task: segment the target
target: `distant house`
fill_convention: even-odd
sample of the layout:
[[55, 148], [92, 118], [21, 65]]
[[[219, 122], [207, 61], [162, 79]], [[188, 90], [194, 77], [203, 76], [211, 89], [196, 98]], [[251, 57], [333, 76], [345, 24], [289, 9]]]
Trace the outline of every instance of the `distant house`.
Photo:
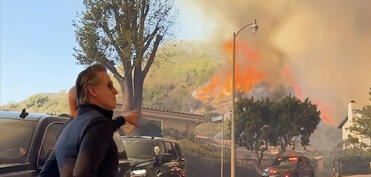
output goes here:
[[[189, 113], [177, 112], [166, 110], [162, 110], [142, 107], [141, 117], [142, 121], [152, 122], [150, 123], [158, 125], [159, 130], [157, 130], [161, 132], [167, 129], [174, 129], [180, 132], [186, 132], [192, 134], [194, 134], [196, 130], [196, 126], [201, 123], [205, 121], [204, 119], [204, 115], [193, 114]], [[120, 115], [124, 114], [123, 113], [121, 109], [122, 105], [118, 103], [114, 112], [115, 116]]]
[[[348, 130], [350, 126], [351, 127], [354, 123], [354, 120], [361, 116], [363, 116], [362, 115], [355, 113], [352, 106], [353, 106], [354, 101], [352, 100], [348, 105], [348, 116], [338, 125], [338, 129], [341, 129], [342, 131], [342, 140], [345, 141], [347, 140], [349, 135], [351, 134], [352, 136], [357, 137], [357, 135], [353, 133]], [[359, 141], [367, 144], [371, 145], [371, 141], [370, 139], [360, 138], [359, 137]], [[344, 148], [346, 148], [345, 144], [343, 147]]]
[[342, 139], [343, 141], [347, 140], [349, 134], [350, 134], [349, 130], [346, 129], [350, 127], [350, 121], [348, 121], [348, 116], [338, 125], [338, 129], [341, 129], [342, 133]]

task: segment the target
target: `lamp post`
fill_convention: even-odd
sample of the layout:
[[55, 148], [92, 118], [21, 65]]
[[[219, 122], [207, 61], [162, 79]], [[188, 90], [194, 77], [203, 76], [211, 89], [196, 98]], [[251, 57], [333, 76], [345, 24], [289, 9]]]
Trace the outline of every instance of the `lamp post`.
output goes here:
[[222, 125], [222, 141], [221, 145], [222, 143], [221, 148], [221, 177], [225, 176], [224, 175], [224, 116], [222, 113], [221, 115], [222, 121], [221, 119]]
[[258, 26], [255, 18], [254, 23], [252, 23], [248, 24], [242, 27], [237, 33], [233, 33], [233, 49], [232, 76], [232, 109], [231, 128], [231, 177], [235, 177], [235, 45], [237, 36], [241, 31], [247, 27], [250, 27], [250, 31], [254, 33], [256, 33], [258, 29]]

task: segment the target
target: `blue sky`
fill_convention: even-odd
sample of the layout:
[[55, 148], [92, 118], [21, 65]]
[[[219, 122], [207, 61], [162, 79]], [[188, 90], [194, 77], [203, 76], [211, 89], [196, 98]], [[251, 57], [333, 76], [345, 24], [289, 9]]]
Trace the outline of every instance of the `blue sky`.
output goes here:
[[[78, 72], [82, 70], [83, 66], [77, 65], [73, 53], [73, 46], [76, 46], [75, 42], [74, 29], [72, 25], [72, 20], [76, 18], [76, 14], [84, 9], [82, 1], [76, 0], [53, 1], [47, 0], [4, 0], [1, 1], [0, 54], [0, 105], [21, 101], [37, 93], [58, 92], [62, 90], [67, 90], [73, 85]], [[213, 24], [207, 23], [202, 13], [197, 7], [188, 3], [184, 0], [177, 0], [175, 6], [179, 10], [179, 14], [175, 28], [178, 32], [175, 37], [179, 39], [192, 40], [204, 40], [213, 28]]]

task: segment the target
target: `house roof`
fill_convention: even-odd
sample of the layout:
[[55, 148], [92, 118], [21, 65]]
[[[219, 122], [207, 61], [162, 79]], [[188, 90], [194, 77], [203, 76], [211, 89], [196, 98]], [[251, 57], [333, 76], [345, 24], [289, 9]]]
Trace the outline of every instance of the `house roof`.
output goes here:
[[343, 126], [348, 119], [348, 117], [347, 117], [338, 125], [338, 129], [342, 129]]
[[[202, 118], [206, 116], [204, 115], [198, 114], [188, 113], [176, 111], [172, 111], [163, 109], [150, 108], [146, 107], [142, 107], [142, 109], [146, 110], [150, 110], [154, 111], [163, 112], [172, 113], [184, 115], [193, 116]], [[121, 108], [122, 104], [118, 104], [120, 103], [116, 104], [116, 108]]]

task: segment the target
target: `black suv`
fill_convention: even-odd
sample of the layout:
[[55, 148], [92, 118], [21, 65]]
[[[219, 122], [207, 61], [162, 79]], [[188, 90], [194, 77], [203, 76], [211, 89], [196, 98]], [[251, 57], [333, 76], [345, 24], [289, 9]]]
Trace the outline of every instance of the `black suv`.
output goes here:
[[[0, 177], [30, 177], [37, 176], [41, 170], [50, 153], [54, 150], [55, 143], [61, 131], [69, 119], [69, 118], [43, 114], [29, 113], [24, 112], [0, 111]], [[130, 163], [126, 161], [120, 161], [119, 166], [119, 174], [123, 174], [128, 171]]]
[[54, 147], [57, 138], [64, 125], [68, 120], [68, 118], [42, 114], [31, 114], [24, 112], [0, 111], [0, 176], [37, 176], [46, 160], [48, 156], [52, 151]]
[[303, 156], [292, 155], [290, 156], [282, 156], [276, 159], [271, 166], [265, 169], [262, 175], [264, 177], [314, 177], [314, 172], [313, 167], [311, 163], [307, 157]]
[[125, 149], [127, 159], [130, 163], [130, 170], [126, 172], [125, 177], [131, 176], [132, 177], [185, 177], [186, 161], [183, 155], [179, 145], [176, 141], [164, 138], [152, 137], [141, 136], [133, 137], [129, 137], [123, 136], [122, 139]]

